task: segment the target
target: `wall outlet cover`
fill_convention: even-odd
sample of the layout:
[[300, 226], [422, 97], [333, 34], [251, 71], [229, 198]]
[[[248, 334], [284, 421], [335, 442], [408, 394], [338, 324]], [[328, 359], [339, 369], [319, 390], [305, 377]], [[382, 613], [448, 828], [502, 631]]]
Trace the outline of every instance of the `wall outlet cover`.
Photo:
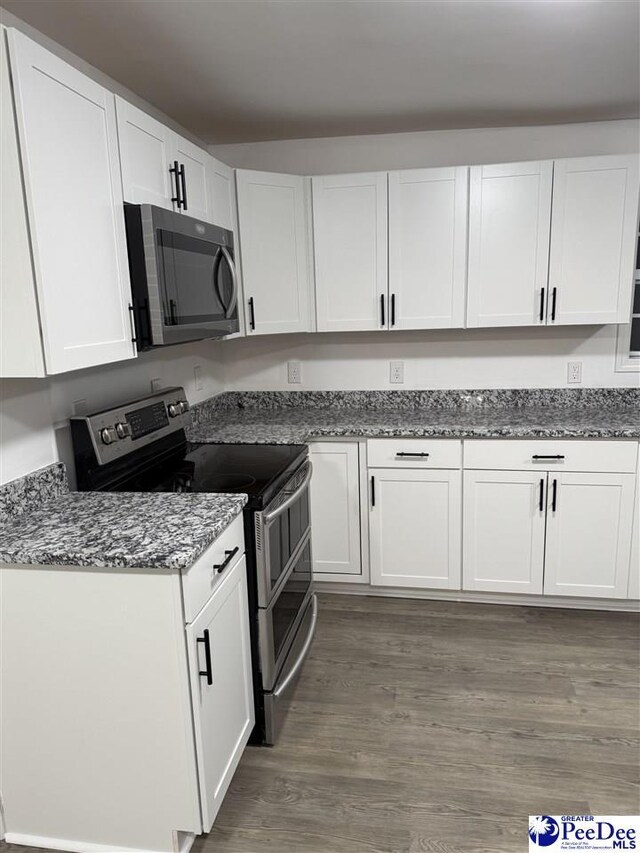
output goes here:
[[582, 381], [582, 362], [578, 361], [568, 362], [567, 369], [567, 382], [570, 384], [580, 384]]
[[195, 389], [198, 391], [204, 390], [203, 389], [202, 369], [200, 365], [194, 365], [194, 379]]
[[390, 371], [389, 380], [391, 384], [404, 384], [404, 361], [390, 361]]
[[301, 361], [289, 361], [287, 364], [288, 376], [288, 380], [287, 380], [289, 384], [301, 384], [302, 379], [301, 374]]
[[151, 381], [151, 389], [152, 393], [162, 390], [164, 386], [164, 382], [162, 378], [152, 378]]
[[81, 399], [72, 402], [72, 416], [76, 417], [80, 417], [88, 414], [88, 410], [87, 403], [86, 399]]

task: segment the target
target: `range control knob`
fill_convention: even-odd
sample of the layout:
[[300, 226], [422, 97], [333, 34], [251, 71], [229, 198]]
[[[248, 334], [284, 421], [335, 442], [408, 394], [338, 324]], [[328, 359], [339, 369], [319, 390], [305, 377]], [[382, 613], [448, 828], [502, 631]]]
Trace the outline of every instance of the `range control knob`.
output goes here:
[[116, 433], [119, 439], [123, 439], [127, 437], [131, 436], [131, 428], [129, 424], [125, 422], [118, 422], [115, 426]]
[[108, 445], [118, 440], [118, 435], [116, 431], [113, 427], [105, 427], [100, 430], [100, 437], [103, 444]]
[[182, 407], [180, 401], [173, 403], [168, 404], [168, 413], [171, 418], [175, 418], [182, 413]]
[[188, 400], [184, 399], [180, 401], [181, 409], [182, 413], [189, 411], [189, 405]]

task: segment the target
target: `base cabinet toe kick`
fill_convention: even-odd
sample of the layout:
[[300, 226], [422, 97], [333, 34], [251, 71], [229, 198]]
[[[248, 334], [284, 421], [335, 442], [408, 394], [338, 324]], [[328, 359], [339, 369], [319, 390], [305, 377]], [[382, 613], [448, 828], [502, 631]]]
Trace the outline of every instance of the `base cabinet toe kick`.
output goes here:
[[1, 623], [3, 648], [1, 678], [2, 802], [6, 842], [87, 853], [188, 851], [197, 834], [210, 831], [254, 725], [254, 709], [243, 519], [240, 515], [188, 570], [2, 565]]
[[639, 441], [626, 439], [496, 439], [402, 438], [314, 441], [310, 449], [314, 464], [311, 497], [315, 576], [321, 588], [376, 594], [425, 596], [558, 606], [635, 607], [640, 594], [640, 491]]

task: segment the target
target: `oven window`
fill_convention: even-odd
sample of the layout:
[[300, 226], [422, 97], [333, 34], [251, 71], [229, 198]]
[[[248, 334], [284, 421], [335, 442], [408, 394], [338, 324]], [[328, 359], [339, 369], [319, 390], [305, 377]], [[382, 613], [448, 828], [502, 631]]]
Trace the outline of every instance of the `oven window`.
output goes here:
[[161, 264], [164, 304], [164, 323], [168, 326], [192, 325], [224, 320], [226, 307], [232, 299], [232, 281], [228, 265], [222, 255], [218, 244], [159, 229], [157, 235]]
[[310, 542], [307, 542], [302, 551], [291, 574], [284, 585], [272, 607], [272, 616], [274, 655], [274, 660], [277, 661], [282, 650], [290, 630], [295, 622], [311, 584], [311, 555]]
[[291, 557], [296, 550], [309, 529], [309, 496], [308, 489], [305, 489], [300, 498], [269, 527], [269, 552], [271, 589], [274, 589], [279, 579], [288, 569]]

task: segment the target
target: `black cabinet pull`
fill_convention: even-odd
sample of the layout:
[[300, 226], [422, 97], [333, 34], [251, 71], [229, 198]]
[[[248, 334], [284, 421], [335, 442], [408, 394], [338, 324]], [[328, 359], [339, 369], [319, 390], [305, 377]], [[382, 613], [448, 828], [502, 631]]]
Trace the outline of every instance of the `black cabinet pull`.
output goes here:
[[208, 686], [213, 684], [213, 679], [210, 644], [209, 629], [204, 629], [202, 638], [197, 638], [197, 643], [201, 643], [204, 645], [206, 669], [204, 670], [199, 670], [199, 676], [206, 676]]
[[557, 507], [557, 479], [554, 478], [552, 488], [552, 503], [551, 507], [553, 512], [555, 512]]
[[136, 330], [135, 311], [134, 305], [130, 303], [128, 307], [130, 317], [132, 337], [131, 338], [132, 343], [137, 344]]
[[187, 202], [186, 180], [185, 173], [185, 168], [184, 164], [180, 164], [179, 174], [181, 186], [181, 193], [182, 197], [181, 202], [182, 208], [186, 211], [188, 207]]
[[534, 454], [532, 456], [532, 460], [561, 460], [565, 458], [565, 456], [561, 454], [551, 455], [544, 455]]
[[371, 475], [371, 506], [375, 508], [375, 477]]
[[544, 507], [544, 478], [541, 478], [539, 484], [539, 511], [542, 512]]
[[395, 326], [395, 293], [391, 293], [391, 304], [390, 308], [391, 312], [391, 326]]
[[176, 311], [177, 305], [174, 299], [169, 300], [171, 325], [176, 325], [178, 324]]
[[250, 315], [249, 325], [251, 330], [255, 330], [255, 321], [254, 302], [254, 298], [251, 296], [248, 300]]
[[232, 550], [225, 550], [225, 560], [220, 564], [214, 564], [213, 568], [218, 574], [222, 574], [228, 566], [229, 566], [235, 555], [239, 550], [239, 546], [237, 546]]
[[552, 291], [552, 299], [551, 316], [551, 320], [555, 322], [556, 312], [557, 287], [554, 287]]
[[540, 299], [539, 318], [540, 322], [544, 322], [544, 316], [545, 294], [545, 287], [541, 287]]
[[179, 164], [177, 160], [173, 162], [173, 166], [169, 168], [169, 172], [173, 175], [175, 188], [175, 195], [171, 197], [171, 201], [177, 205], [178, 209], [180, 209], [182, 204], [180, 189], [179, 168]]
[[429, 457], [430, 453], [418, 452], [397, 452], [395, 455], [398, 457], [419, 457], [424, 458]]
[[380, 299], [381, 323], [382, 328], [386, 325], [385, 318], [385, 299], [384, 294], [380, 294]]

